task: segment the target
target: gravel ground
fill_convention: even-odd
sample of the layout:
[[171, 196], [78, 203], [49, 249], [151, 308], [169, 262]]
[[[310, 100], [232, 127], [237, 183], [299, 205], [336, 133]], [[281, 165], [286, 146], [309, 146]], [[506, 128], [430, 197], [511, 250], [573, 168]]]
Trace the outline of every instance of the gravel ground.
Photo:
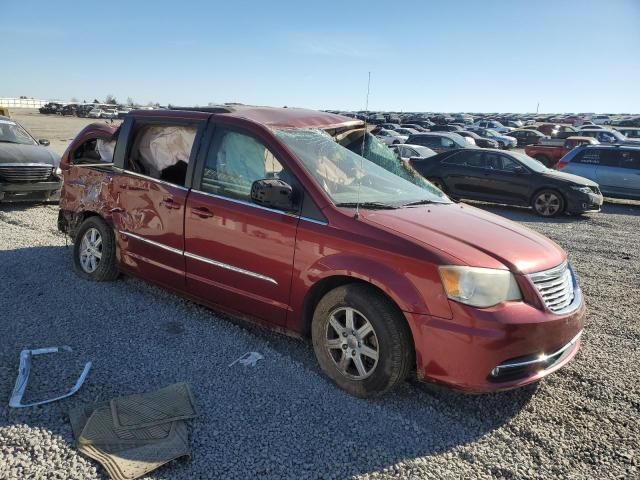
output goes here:
[[[75, 405], [158, 388], [176, 381], [191, 382], [201, 414], [192, 424], [193, 459], [174, 462], [154, 472], [149, 478], [481, 478], [639, 478], [640, 357], [638, 353], [640, 289], [640, 206], [636, 204], [606, 204], [602, 214], [543, 221], [523, 208], [489, 207], [492, 211], [521, 222], [553, 238], [567, 249], [582, 283], [589, 310], [582, 349], [575, 361], [534, 387], [499, 394], [470, 396], [409, 382], [382, 399], [368, 402], [350, 397], [335, 388], [318, 372], [311, 348], [303, 342], [260, 330], [243, 328], [212, 312], [129, 277], [106, 285], [82, 281], [71, 270], [71, 251], [55, 228], [56, 206], [0, 206], [0, 280], [3, 296], [0, 329], [0, 399], [8, 399], [15, 380], [19, 352], [22, 348], [70, 344], [75, 353], [36, 364], [32, 384], [39, 392], [60, 390], [60, 376], [68, 379], [78, 374], [85, 359], [95, 363], [85, 385], [74, 397], [53, 404], [21, 410], [0, 406], [0, 479], [105, 479], [103, 468], [75, 452], [66, 412]], [[258, 351], [265, 357], [255, 368], [227, 365], [246, 351]]]
[[[192, 459], [173, 462], [147, 477], [158, 479], [243, 478], [640, 478], [638, 447], [640, 440], [640, 359], [638, 341], [640, 334], [640, 204], [636, 202], [607, 203], [600, 214], [544, 221], [525, 209], [479, 205], [524, 224], [553, 238], [568, 251], [582, 284], [589, 310], [582, 350], [571, 364], [535, 386], [500, 394], [468, 396], [410, 381], [382, 399], [366, 401], [349, 397], [331, 385], [319, 371], [309, 344], [258, 329], [241, 326], [218, 314], [130, 277], [103, 285], [80, 280], [71, 269], [71, 251], [56, 230], [57, 206], [0, 205], [0, 290], [2, 297], [0, 320], [0, 479], [105, 479], [101, 466], [76, 453], [66, 412], [76, 405], [152, 390], [177, 381], [191, 382], [201, 415], [192, 423]], [[74, 353], [37, 359], [29, 386], [30, 397], [61, 392], [75, 379], [87, 359], [95, 364], [79, 393], [61, 402], [23, 410], [6, 407], [15, 379], [20, 349], [65, 344], [74, 347]], [[62, 153], [69, 140], [90, 120], [22, 112], [15, 116], [38, 138], [50, 138], [53, 150]], [[255, 368], [227, 365], [247, 351], [258, 351], [265, 357]]]

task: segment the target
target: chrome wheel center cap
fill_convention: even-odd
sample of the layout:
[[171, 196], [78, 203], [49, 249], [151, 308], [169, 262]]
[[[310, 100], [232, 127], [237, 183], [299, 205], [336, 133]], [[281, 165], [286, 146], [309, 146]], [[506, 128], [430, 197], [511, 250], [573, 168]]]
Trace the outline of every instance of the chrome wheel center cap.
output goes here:
[[347, 338], [347, 344], [349, 349], [356, 349], [358, 346], [358, 339], [353, 335], [349, 335]]

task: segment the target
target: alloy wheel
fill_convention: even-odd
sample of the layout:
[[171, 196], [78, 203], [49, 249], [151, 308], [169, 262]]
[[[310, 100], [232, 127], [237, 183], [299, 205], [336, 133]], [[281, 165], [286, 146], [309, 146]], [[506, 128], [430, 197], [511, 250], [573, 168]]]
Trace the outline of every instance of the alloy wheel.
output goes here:
[[555, 194], [551, 192], [544, 192], [537, 197], [534, 204], [534, 207], [538, 213], [544, 216], [552, 216], [556, 214], [560, 209], [562, 204], [560, 198]]
[[325, 339], [325, 346], [337, 368], [344, 376], [356, 380], [362, 380], [370, 376], [374, 371], [378, 363], [379, 353], [379, 346], [377, 337], [372, 325], [362, 313], [350, 307], [341, 307], [331, 313], [327, 325]]
[[87, 273], [93, 273], [97, 269], [102, 257], [102, 237], [98, 229], [92, 227], [86, 231], [81, 240], [79, 257], [81, 268]]

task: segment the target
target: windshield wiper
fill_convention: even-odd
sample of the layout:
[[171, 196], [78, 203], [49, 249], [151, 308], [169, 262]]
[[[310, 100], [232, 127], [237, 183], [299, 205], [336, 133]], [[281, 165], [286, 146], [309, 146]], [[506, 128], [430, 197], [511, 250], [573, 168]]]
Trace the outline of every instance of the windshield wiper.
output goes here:
[[371, 209], [396, 209], [399, 207], [391, 205], [378, 202], [359, 202], [361, 203], [353, 202], [342, 202], [336, 204], [337, 207], [356, 208], [358, 205], [360, 208]]

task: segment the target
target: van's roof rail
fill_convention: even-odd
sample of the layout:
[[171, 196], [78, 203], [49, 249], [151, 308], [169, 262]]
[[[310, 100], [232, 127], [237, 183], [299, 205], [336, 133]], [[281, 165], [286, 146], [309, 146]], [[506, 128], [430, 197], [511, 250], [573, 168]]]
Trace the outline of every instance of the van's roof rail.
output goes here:
[[192, 111], [211, 113], [230, 113], [234, 110], [232, 108], [225, 106], [200, 107], [187, 107], [171, 106], [168, 110]]

